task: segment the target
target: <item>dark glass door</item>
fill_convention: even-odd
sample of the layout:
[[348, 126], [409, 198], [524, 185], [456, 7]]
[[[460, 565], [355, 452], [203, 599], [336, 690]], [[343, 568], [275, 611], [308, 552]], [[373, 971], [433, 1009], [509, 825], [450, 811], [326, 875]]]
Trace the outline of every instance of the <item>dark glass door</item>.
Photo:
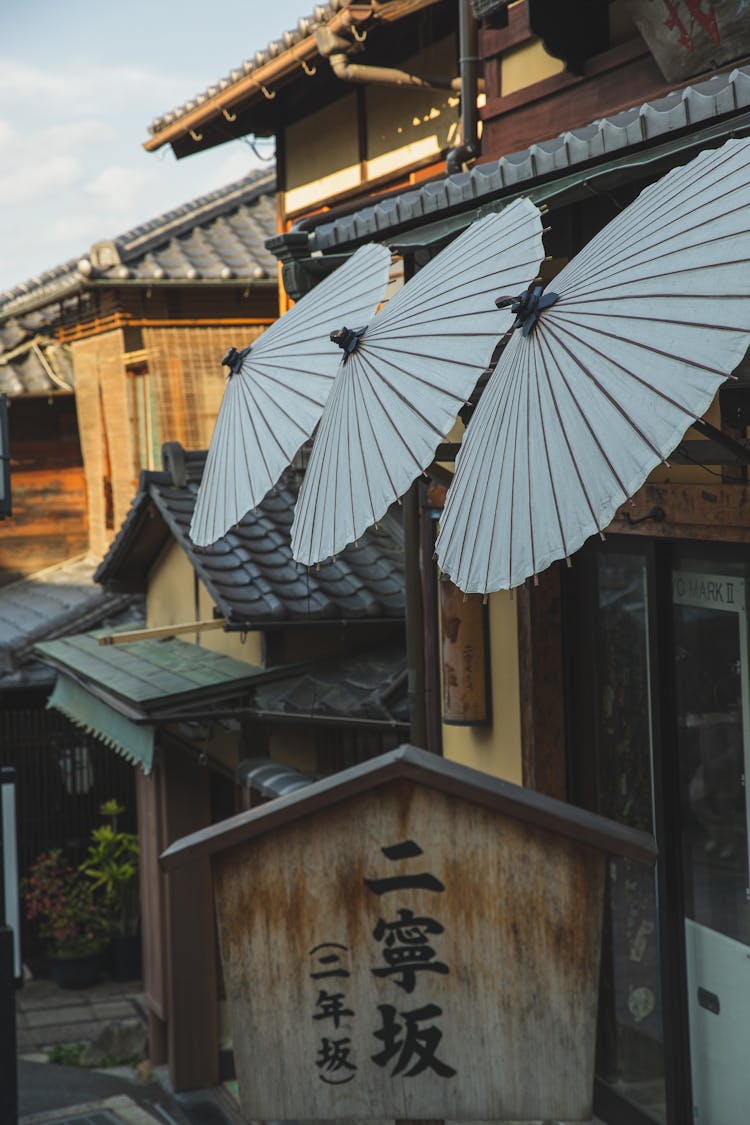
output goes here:
[[748, 901], [748, 832], [745, 782], [748, 758], [750, 707], [745, 567], [724, 565], [694, 555], [676, 563], [672, 575], [677, 726], [680, 784], [687, 985], [694, 1120], [707, 1125], [746, 1125], [750, 1111], [750, 1073], [747, 1040], [750, 1017], [750, 905]]

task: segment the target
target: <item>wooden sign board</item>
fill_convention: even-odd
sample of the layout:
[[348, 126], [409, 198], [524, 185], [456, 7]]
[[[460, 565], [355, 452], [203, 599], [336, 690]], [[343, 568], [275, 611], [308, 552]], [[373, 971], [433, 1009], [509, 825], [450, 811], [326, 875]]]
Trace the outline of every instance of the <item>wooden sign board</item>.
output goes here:
[[695, 75], [707, 73], [750, 53], [750, 8], [746, 0], [634, 0], [627, 1], [635, 23], [664, 76], [669, 82], [678, 82]]
[[[590, 1120], [605, 855], [608, 822], [535, 794], [407, 747], [320, 783], [173, 845], [162, 859], [166, 868], [207, 853], [212, 856], [223, 970], [231, 1011], [236, 1071], [244, 1115], [258, 1119], [317, 1119]], [[649, 838], [617, 826], [616, 850], [626, 837], [650, 860]]]
[[489, 657], [487, 631], [487, 610], [481, 595], [466, 595], [449, 580], [440, 581], [443, 709], [443, 722], [460, 725], [478, 725], [490, 723], [491, 709], [488, 679], [489, 671]]

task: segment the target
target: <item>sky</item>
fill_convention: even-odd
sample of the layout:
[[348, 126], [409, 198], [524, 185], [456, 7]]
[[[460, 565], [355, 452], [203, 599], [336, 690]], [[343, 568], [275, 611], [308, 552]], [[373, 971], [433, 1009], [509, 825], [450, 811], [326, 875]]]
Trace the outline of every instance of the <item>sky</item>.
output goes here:
[[[314, 0], [218, 0], [131, 0], [126, 4], [103, 0], [5, 0], [0, 11], [0, 293], [68, 260], [84, 256], [94, 241], [111, 238], [166, 211], [239, 178], [262, 163], [246, 142], [236, 141], [177, 161], [168, 146], [150, 154], [142, 148], [151, 121], [209, 86], [314, 10]], [[273, 155], [273, 143], [265, 139], [256, 147], [265, 158]]]

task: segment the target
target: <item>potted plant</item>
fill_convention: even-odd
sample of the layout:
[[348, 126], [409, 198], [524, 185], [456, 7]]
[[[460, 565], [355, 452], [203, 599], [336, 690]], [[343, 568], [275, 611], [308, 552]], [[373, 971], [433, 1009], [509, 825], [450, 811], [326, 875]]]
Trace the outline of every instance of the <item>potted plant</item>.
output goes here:
[[73, 868], [66, 860], [61, 849], [53, 849], [41, 854], [32, 866], [23, 887], [26, 918], [38, 924], [40, 935], [47, 943], [52, 976], [61, 987], [84, 987], [97, 982], [100, 973], [102, 952], [106, 944], [108, 933], [108, 917], [103, 901], [91, 883], [80, 870]]
[[91, 886], [104, 903], [111, 945], [112, 974], [115, 979], [131, 979], [140, 975], [140, 955], [138, 865], [139, 848], [137, 836], [131, 832], [117, 831], [117, 818], [125, 810], [112, 799], [101, 806], [100, 811], [110, 822], [93, 830], [87, 855], [79, 870], [90, 880]]

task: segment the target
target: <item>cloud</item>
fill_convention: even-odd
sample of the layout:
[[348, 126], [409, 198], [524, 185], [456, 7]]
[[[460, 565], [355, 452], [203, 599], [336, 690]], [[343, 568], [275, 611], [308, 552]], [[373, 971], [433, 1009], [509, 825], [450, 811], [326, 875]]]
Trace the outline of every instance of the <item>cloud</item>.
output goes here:
[[55, 195], [81, 181], [84, 176], [84, 155], [89, 146], [109, 140], [115, 135], [110, 127], [103, 123], [94, 121], [81, 121], [62, 126], [47, 127], [35, 132], [21, 133], [7, 121], [0, 120], [0, 149], [4, 156], [0, 168], [0, 205], [26, 203]]
[[106, 67], [70, 61], [66, 64], [63, 58], [55, 68], [48, 68], [0, 55], [0, 104], [7, 108], [12, 106], [45, 108], [56, 115], [67, 115], [73, 112], [104, 117], [119, 106], [141, 102], [148, 107], [147, 114], [153, 116], [153, 105], [184, 97], [177, 91], [184, 91], [184, 79], [158, 71], [127, 65]]

